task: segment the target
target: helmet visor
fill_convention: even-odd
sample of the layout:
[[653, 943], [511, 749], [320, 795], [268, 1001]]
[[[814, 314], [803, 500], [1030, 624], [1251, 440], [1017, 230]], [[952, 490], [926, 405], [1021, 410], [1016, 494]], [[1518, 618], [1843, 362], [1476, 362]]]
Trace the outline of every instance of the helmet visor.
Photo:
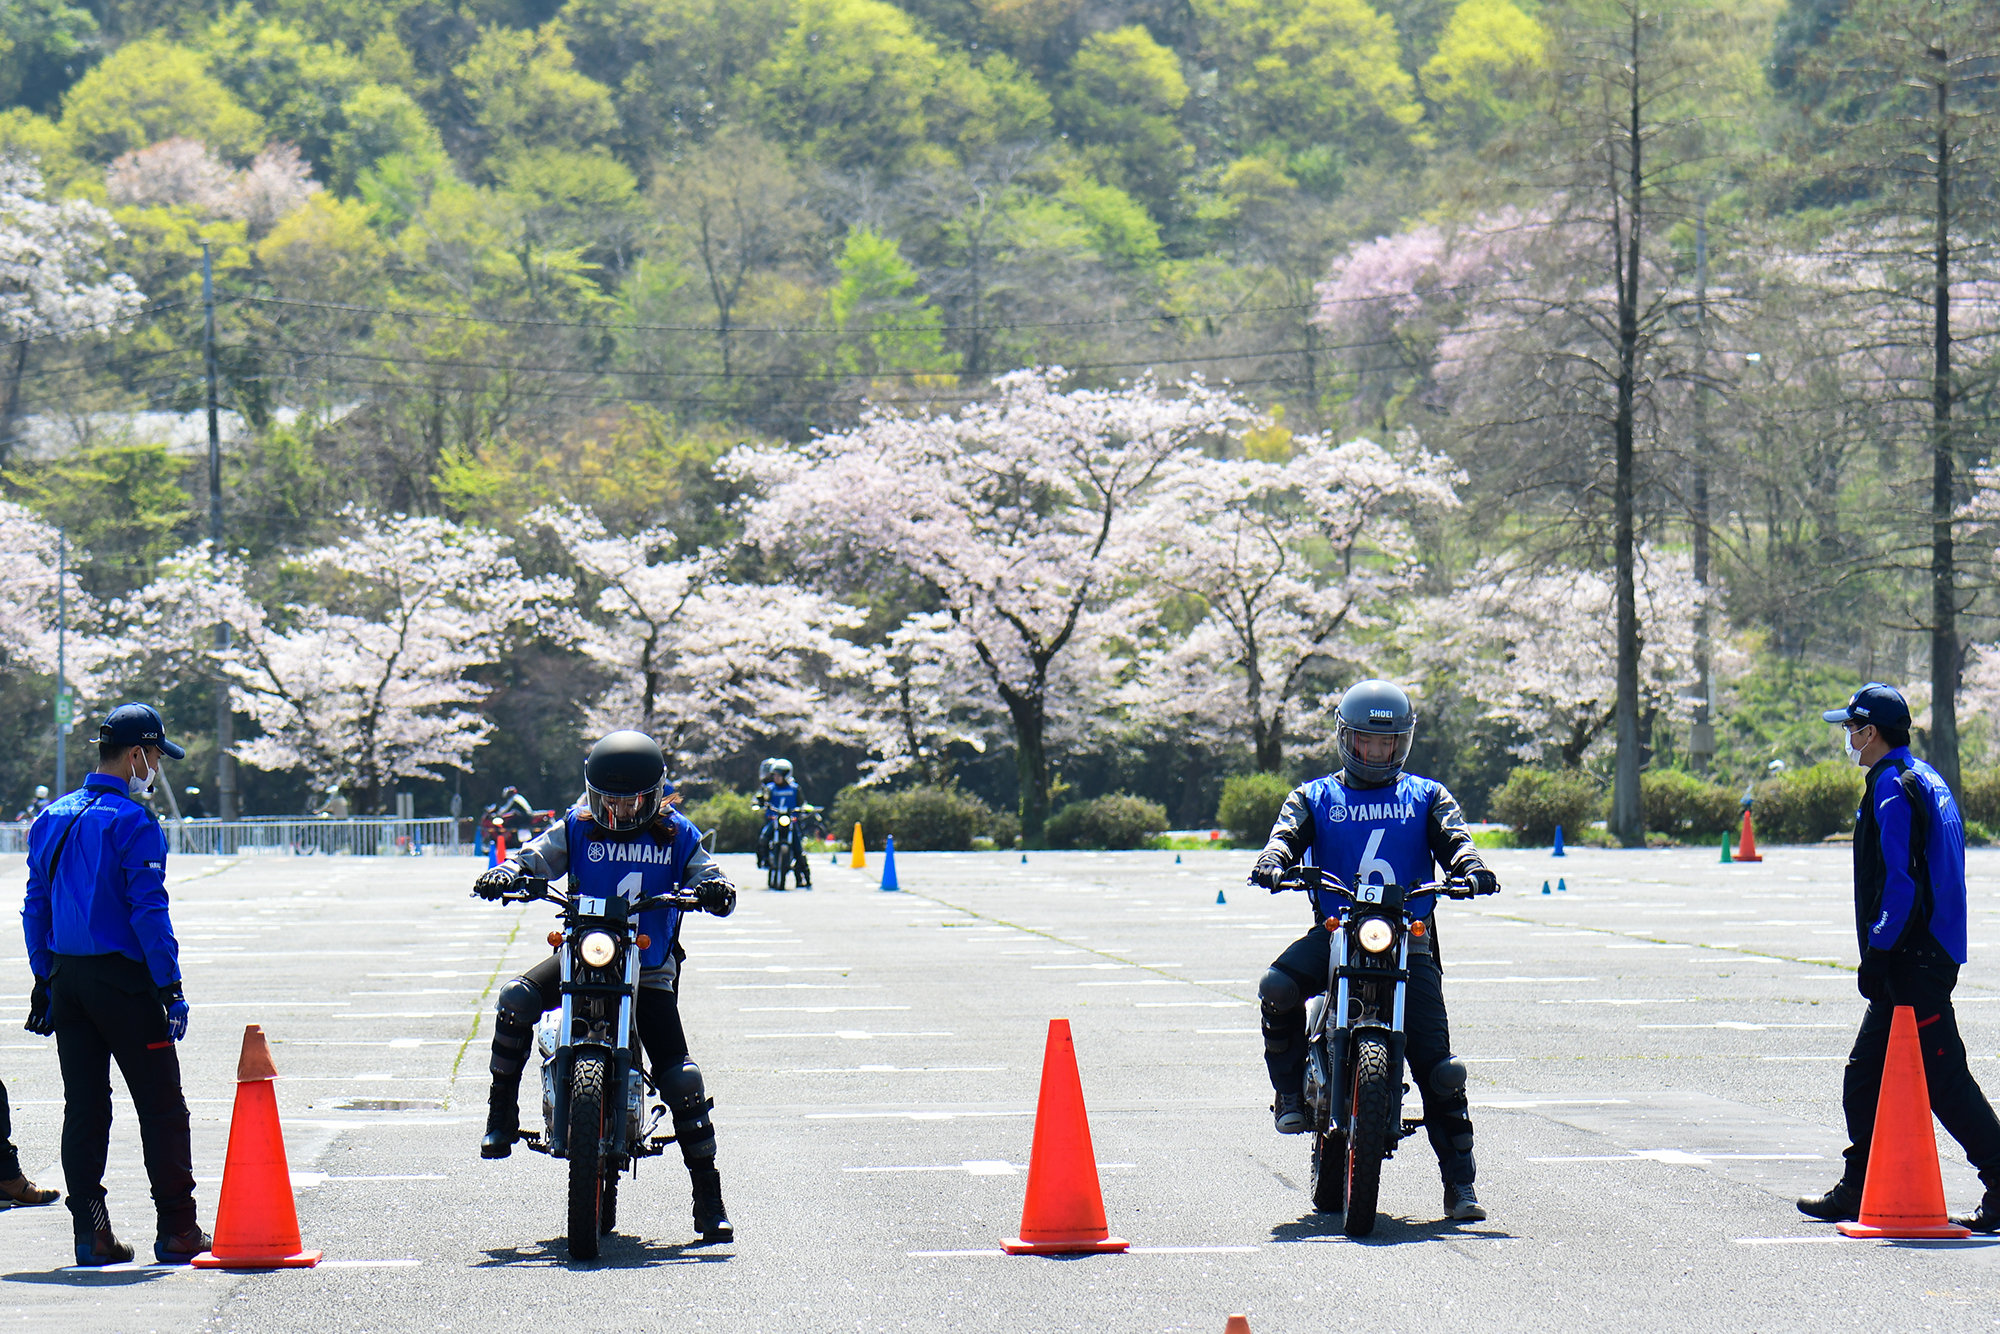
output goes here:
[[1336, 740], [1344, 771], [1352, 778], [1368, 783], [1387, 783], [1400, 775], [1411, 748], [1414, 734], [1414, 725], [1397, 732], [1362, 731], [1341, 720], [1336, 727]]
[[660, 809], [661, 784], [639, 793], [609, 793], [587, 783], [586, 788], [587, 807], [594, 822], [606, 830], [623, 831], [641, 828], [652, 821]]

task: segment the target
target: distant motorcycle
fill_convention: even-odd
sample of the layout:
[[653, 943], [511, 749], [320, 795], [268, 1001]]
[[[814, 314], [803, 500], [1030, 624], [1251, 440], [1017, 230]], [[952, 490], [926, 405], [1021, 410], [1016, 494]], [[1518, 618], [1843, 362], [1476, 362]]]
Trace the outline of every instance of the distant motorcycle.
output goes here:
[[559, 819], [562, 813], [552, 809], [523, 812], [516, 808], [489, 807], [479, 818], [480, 830], [487, 844], [492, 845], [504, 834], [508, 849], [517, 849], [538, 836]]
[[787, 878], [795, 873], [798, 886], [809, 890], [811, 877], [804, 859], [803, 841], [807, 836], [820, 832], [822, 809], [811, 805], [802, 805], [789, 811], [771, 812], [768, 816], [772, 829], [765, 856], [768, 889], [785, 892]]
[[562, 1004], [544, 1018], [536, 1033], [542, 1073], [544, 1132], [520, 1136], [525, 1147], [568, 1162], [567, 1222], [569, 1251], [574, 1259], [596, 1258], [602, 1237], [615, 1229], [619, 1177], [628, 1170], [636, 1176], [637, 1159], [661, 1155], [676, 1136], [656, 1133], [669, 1114], [643, 1064], [635, 1023], [641, 953], [650, 943], [638, 930], [640, 914], [657, 909], [701, 910], [700, 901], [692, 894], [662, 895], [629, 903], [624, 897], [593, 898], [553, 889], [546, 881], [529, 879], [501, 898], [504, 903], [546, 900], [563, 909], [562, 930], [550, 934], [560, 951]]
[[1313, 998], [1306, 1009], [1308, 1049], [1303, 1093], [1312, 1124], [1311, 1192], [1316, 1210], [1343, 1213], [1343, 1232], [1350, 1237], [1367, 1236], [1375, 1227], [1381, 1168], [1403, 1139], [1422, 1128], [1423, 1120], [1402, 1118], [1406, 999], [1410, 939], [1426, 930], [1422, 920], [1410, 916], [1405, 905], [1427, 893], [1468, 900], [1479, 892], [1467, 881], [1455, 880], [1412, 886], [1361, 884], [1351, 889], [1308, 865], [1288, 872], [1280, 889], [1331, 890], [1342, 900], [1342, 909], [1323, 926], [1334, 934], [1327, 993]]

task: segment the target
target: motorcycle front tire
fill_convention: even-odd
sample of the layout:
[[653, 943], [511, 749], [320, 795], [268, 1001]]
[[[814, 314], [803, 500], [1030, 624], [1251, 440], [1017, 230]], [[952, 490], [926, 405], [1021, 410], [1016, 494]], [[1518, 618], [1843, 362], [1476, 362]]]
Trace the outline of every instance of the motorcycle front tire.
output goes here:
[[600, 1236], [609, 1235], [615, 1231], [619, 1174], [616, 1170], [607, 1169], [604, 1176], [600, 1209], [599, 1232]]
[[1395, 1143], [1400, 1104], [1399, 1091], [1391, 1088], [1388, 1045], [1378, 1037], [1357, 1035], [1354, 1042], [1352, 1099], [1347, 1148], [1345, 1205], [1342, 1231], [1349, 1237], [1369, 1236], [1375, 1225], [1381, 1172], [1386, 1156]]
[[573, 1259], [594, 1260], [599, 1254], [600, 1225], [603, 1218], [605, 1175], [603, 1156], [603, 1142], [606, 1119], [607, 1062], [601, 1055], [578, 1055], [573, 1068], [568, 1120], [568, 1244]]
[[786, 888], [786, 878], [789, 870], [790, 850], [786, 842], [780, 841], [774, 843], [767, 857], [768, 869], [768, 886], [771, 891], [783, 892]]

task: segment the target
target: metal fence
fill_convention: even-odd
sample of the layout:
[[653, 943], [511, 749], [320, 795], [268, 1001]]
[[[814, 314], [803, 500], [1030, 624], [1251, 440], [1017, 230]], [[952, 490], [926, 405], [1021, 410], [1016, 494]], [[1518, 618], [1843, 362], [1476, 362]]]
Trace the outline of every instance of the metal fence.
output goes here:
[[[470, 849], [459, 841], [459, 822], [451, 818], [361, 818], [259, 817], [233, 821], [203, 820], [162, 820], [173, 855], [455, 855]], [[26, 853], [28, 824], [0, 822], [0, 853]]]

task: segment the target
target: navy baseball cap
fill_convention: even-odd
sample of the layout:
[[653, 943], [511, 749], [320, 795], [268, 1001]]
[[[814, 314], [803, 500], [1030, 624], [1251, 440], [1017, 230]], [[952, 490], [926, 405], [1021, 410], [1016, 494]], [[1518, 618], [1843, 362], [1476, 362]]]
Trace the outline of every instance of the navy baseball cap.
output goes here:
[[99, 742], [122, 746], [146, 745], [158, 747], [168, 758], [179, 760], [185, 757], [184, 748], [166, 739], [163, 720], [157, 710], [146, 704], [133, 702], [120, 705], [109, 713], [99, 727]]
[[1907, 703], [1898, 690], [1884, 683], [1872, 682], [1863, 686], [1853, 694], [1845, 707], [1823, 712], [1823, 719], [1830, 723], [1868, 725], [1908, 729], [1912, 719]]

